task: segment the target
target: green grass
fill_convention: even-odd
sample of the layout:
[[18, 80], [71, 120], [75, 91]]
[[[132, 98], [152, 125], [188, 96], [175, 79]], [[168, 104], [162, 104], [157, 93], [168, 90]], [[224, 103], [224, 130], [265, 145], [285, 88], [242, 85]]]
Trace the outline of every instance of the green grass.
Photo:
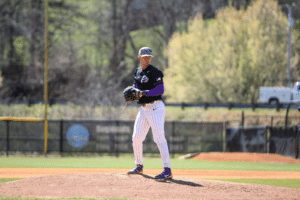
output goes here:
[[0, 178], [0, 183], [10, 182], [13, 181], [17, 180], [21, 180], [21, 178]]
[[[134, 157], [121, 157], [117, 158], [113, 157], [95, 157], [87, 158], [83, 157], [53, 158], [49, 158], [39, 157], [35, 158], [21, 157], [0, 157], [0, 168], [115, 168], [126, 169], [134, 167]], [[241, 162], [212, 162], [189, 159], [187, 160], [171, 159], [171, 164], [173, 169], [208, 170], [246, 170], [269, 171], [300, 171], [300, 164], [273, 163], [263, 163]], [[144, 158], [144, 164], [145, 168], [154, 169], [162, 169], [162, 163], [160, 158]]]
[[217, 180], [230, 182], [239, 183], [256, 184], [261, 185], [265, 185], [282, 187], [286, 187], [299, 189], [300, 187], [300, 179], [209, 179], [212, 180]]

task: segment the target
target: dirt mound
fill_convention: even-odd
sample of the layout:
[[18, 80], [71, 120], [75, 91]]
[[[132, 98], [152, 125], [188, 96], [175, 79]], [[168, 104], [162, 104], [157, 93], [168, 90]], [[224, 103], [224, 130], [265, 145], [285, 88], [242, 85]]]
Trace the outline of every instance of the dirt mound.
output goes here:
[[262, 162], [281, 163], [299, 163], [300, 165], [300, 160], [291, 158], [276, 154], [258, 153], [245, 153], [233, 152], [231, 153], [201, 153], [193, 157], [193, 159], [197, 159], [205, 161], [235, 161], [256, 162]]
[[163, 181], [154, 180], [152, 176], [144, 175], [110, 174], [72, 174], [70, 175], [49, 175], [37, 177], [32, 177], [17, 181], [0, 184], [0, 195], [16, 197], [18, 196], [35, 198], [74, 198], [78, 197], [95, 198], [119, 198], [142, 199], [283, 199], [287, 198], [295, 199], [300, 196], [300, 190], [290, 188], [245, 184], [241, 184], [218, 181], [213, 181], [184, 178], [174, 178], [173, 180]]
[[[175, 177], [185, 177], [201, 179], [240, 179], [244, 178], [271, 179], [294, 179], [300, 176], [300, 172], [296, 171], [264, 171], [242, 170], [236, 170], [238, 171], [230, 170], [184, 170], [172, 169], [172, 172]], [[121, 169], [99, 168], [72, 168], [74, 169], [66, 168], [1, 168], [0, 173], [0, 178], [22, 178], [37, 177], [49, 175], [86, 174], [125, 174], [129, 169]], [[157, 174], [161, 173], [161, 169], [151, 169], [145, 168], [144, 171], [145, 174]]]

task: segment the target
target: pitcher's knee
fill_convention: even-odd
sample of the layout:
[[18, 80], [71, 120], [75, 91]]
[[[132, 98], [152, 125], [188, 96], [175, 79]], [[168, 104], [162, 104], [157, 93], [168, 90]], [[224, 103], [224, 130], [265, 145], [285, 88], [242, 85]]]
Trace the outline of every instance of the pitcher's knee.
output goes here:
[[158, 145], [159, 144], [163, 144], [168, 142], [166, 141], [165, 137], [161, 137], [163, 138], [154, 138], [154, 142]]
[[144, 138], [140, 137], [133, 137], [132, 140], [133, 144], [138, 144], [143, 142], [144, 140]]

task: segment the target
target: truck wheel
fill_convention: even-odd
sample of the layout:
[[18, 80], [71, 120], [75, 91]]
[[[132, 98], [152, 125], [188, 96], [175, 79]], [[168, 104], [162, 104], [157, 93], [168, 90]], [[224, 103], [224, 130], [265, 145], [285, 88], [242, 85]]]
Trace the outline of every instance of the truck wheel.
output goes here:
[[269, 104], [272, 105], [276, 105], [276, 107], [279, 103], [280, 102], [276, 99], [271, 99], [270, 101], [269, 99]]

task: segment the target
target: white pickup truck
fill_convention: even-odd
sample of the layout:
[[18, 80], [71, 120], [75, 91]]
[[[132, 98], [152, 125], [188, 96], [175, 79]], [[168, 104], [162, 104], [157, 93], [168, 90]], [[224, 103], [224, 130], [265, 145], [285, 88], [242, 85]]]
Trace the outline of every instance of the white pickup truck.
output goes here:
[[284, 87], [261, 87], [260, 90], [259, 98], [258, 103], [278, 104], [281, 103], [289, 103], [295, 101], [299, 101], [300, 99], [300, 82], [296, 82], [294, 86], [294, 88]]

